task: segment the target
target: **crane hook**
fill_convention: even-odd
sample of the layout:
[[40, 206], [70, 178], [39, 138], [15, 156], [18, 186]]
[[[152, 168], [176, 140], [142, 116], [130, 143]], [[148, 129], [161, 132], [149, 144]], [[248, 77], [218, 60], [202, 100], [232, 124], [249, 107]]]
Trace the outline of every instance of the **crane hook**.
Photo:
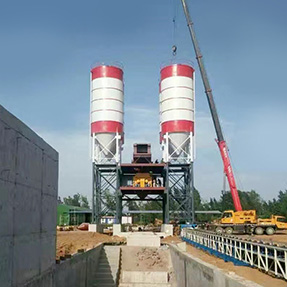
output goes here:
[[174, 45], [173, 44], [172, 49], [173, 56], [176, 56], [177, 48], [177, 47], [178, 46]]

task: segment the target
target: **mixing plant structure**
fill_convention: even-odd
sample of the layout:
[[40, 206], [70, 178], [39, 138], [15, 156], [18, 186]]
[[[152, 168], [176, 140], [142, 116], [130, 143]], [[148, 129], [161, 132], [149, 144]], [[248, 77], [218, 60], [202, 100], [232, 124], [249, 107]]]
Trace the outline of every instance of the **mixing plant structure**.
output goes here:
[[161, 68], [160, 93], [160, 141], [163, 151], [161, 163], [152, 161], [151, 148], [150, 144], [143, 143], [134, 145], [132, 164], [121, 163], [121, 153], [123, 144], [124, 114], [123, 70], [119, 67], [102, 65], [91, 69], [91, 128], [93, 171], [93, 222], [99, 225], [102, 215], [115, 215], [117, 225], [121, 223], [123, 204], [132, 201], [158, 201], [162, 209], [163, 223], [169, 224], [171, 214], [174, 219], [179, 219], [186, 222], [194, 222], [193, 196], [192, 198], [193, 183], [194, 139], [194, 69], [188, 64], [174, 64]]

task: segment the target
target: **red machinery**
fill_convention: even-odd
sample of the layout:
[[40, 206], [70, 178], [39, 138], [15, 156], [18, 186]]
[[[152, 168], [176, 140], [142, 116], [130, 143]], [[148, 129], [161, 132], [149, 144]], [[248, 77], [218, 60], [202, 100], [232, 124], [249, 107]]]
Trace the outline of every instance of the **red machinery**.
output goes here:
[[224, 139], [216, 108], [213, 97], [213, 95], [204, 65], [203, 61], [203, 57], [200, 50], [193, 27], [193, 23], [191, 19], [188, 7], [185, 0], [181, 0], [187, 23], [193, 44], [196, 56], [204, 86], [213, 121], [215, 128], [217, 136], [217, 143], [220, 150], [221, 155], [223, 162], [224, 167], [224, 171], [227, 177], [234, 205], [236, 211], [241, 211], [242, 209], [241, 203], [239, 198], [235, 180], [229, 157], [227, 145]]

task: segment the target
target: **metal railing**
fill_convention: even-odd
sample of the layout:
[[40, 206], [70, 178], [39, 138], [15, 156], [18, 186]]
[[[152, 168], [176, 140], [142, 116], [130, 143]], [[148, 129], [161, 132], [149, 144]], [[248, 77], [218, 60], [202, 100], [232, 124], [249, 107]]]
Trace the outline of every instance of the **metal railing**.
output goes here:
[[241, 262], [251, 267], [255, 267], [265, 272], [287, 280], [287, 248], [273, 244], [269, 244], [262, 242], [256, 242], [253, 240], [247, 240], [232, 236], [223, 235], [219, 235], [213, 232], [209, 232], [201, 230], [191, 229], [182, 229], [181, 234], [183, 240], [210, 253], [222, 258], [227, 261]]

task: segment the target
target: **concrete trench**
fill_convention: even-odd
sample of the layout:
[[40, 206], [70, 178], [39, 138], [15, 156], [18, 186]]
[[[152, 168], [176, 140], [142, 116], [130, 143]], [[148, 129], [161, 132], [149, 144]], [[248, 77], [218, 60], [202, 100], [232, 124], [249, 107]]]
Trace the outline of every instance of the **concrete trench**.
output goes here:
[[55, 266], [51, 269], [23, 286], [28, 287], [115, 287], [201, 287], [258, 287], [262, 286], [247, 280], [239, 276], [227, 274], [220, 269], [197, 258], [196, 258], [184, 251], [184, 242], [176, 245], [165, 245], [158, 248], [153, 247], [107, 246], [100, 244], [96, 247], [84, 253], [75, 255]]
[[[162, 246], [158, 248], [150, 247], [137, 247], [133, 250], [128, 246], [121, 247], [122, 257], [120, 268], [119, 287], [154, 287], [159, 286], [174, 287], [212, 287], [261, 287], [259, 285], [234, 274], [234, 275], [227, 274], [222, 270], [195, 257], [185, 252], [186, 243], [179, 243], [181, 244], [174, 245], [174, 244]], [[141, 256], [141, 251], [148, 255], [142, 260], [149, 259], [151, 253], [165, 252], [167, 261], [161, 266], [154, 266], [151, 259], [152, 264], [144, 264], [148, 266], [135, 266], [135, 249]], [[125, 262], [130, 262], [126, 267]]]

